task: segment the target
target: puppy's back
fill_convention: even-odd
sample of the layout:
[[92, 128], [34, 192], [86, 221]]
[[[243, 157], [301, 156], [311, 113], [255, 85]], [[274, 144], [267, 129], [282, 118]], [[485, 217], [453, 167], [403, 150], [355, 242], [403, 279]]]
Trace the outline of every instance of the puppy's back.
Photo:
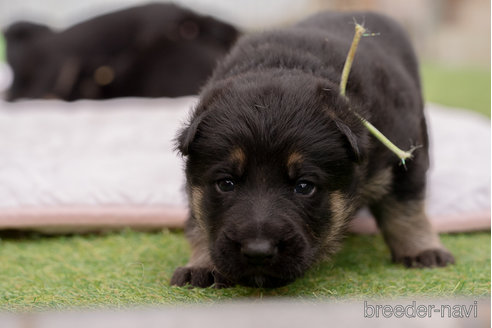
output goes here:
[[212, 79], [219, 79], [229, 76], [235, 76], [240, 73], [273, 68], [299, 69], [320, 77], [327, 78], [335, 82], [339, 79], [344, 62], [354, 34], [354, 22], [362, 24], [371, 32], [377, 35], [360, 43], [358, 52], [357, 61], [360, 65], [353, 66], [352, 76], [357, 75], [360, 67], [373, 65], [375, 59], [391, 70], [395, 69], [404, 74], [408, 74], [414, 85], [420, 92], [420, 82], [417, 60], [407, 34], [398, 23], [386, 16], [370, 12], [322, 12], [308, 18], [292, 27], [269, 31], [246, 36], [240, 39], [231, 53], [217, 69]]
[[378, 55], [388, 57], [398, 57], [404, 64], [417, 83], [419, 83], [418, 64], [411, 44], [408, 35], [398, 23], [387, 16], [372, 12], [361, 12], [323, 12], [315, 15], [297, 24], [298, 27], [310, 29], [319, 29], [333, 37], [343, 39], [350, 43], [354, 33], [354, 26], [355, 22], [361, 24], [368, 29], [368, 33], [375, 33], [375, 37], [371, 38], [371, 42], [364, 42], [359, 46], [377, 49], [384, 49]]

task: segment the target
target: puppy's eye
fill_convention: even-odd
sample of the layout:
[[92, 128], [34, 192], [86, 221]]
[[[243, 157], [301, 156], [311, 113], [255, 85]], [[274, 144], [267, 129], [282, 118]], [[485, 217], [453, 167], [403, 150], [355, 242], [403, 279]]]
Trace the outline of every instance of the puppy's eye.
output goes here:
[[310, 196], [314, 193], [316, 188], [314, 184], [310, 182], [306, 181], [298, 181], [294, 189], [294, 192], [299, 195], [306, 196]]
[[221, 192], [229, 192], [233, 191], [235, 187], [234, 182], [230, 179], [223, 179], [217, 181], [216, 184], [217, 189]]

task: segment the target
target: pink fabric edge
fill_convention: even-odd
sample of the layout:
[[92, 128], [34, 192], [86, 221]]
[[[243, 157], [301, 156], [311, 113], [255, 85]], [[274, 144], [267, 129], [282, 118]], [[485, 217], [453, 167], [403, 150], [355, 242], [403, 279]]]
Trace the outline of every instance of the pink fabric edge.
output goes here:
[[155, 206], [116, 206], [77, 206], [55, 207], [34, 207], [12, 208], [0, 208], [0, 229], [31, 229], [49, 232], [77, 232], [99, 230], [116, 229], [128, 227], [143, 230], [155, 229], [164, 227], [171, 228], [183, 228], [188, 214], [188, 209], [177, 207]]
[[[0, 229], [31, 229], [49, 232], [76, 232], [96, 230], [117, 229], [127, 227], [144, 230], [160, 228], [183, 228], [188, 214], [188, 209], [178, 207], [154, 206], [120, 206], [82, 206], [46, 207], [0, 208]], [[435, 230], [439, 232], [462, 232], [467, 231], [490, 230], [491, 224], [491, 212], [488, 210], [479, 212], [455, 215], [431, 217], [431, 221]], [[359, 216], [350, 221], [349, 232], [361, 234], [373, 234], [378, 232], [375, 221], [372, 217], [364, 216]]]
[[[490, 230], [491, 226], [491, 209], [483, 211], [450, 215], [437, 216], [429, 217], [434, 230], [440, 233], [450, 233], [465, 232], [486, 230]], [[373, 217], [366, 216], [358, 216], [351, 221], [349, 227], [349, 232], [360, 234], [374, 234], [380, 232]]]

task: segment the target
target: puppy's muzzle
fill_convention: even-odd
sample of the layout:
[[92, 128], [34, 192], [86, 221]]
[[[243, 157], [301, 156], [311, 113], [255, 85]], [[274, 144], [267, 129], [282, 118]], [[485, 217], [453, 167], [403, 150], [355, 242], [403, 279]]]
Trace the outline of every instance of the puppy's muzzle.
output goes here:
[[273, 240], [264, 238], [257, 238], [253, 239], [247, 239], [241, 243], [240, 252], [243, 258], [251, 265], [264, 265], [267, 263], [272, 261], [278, 253], [278, 248], [276, 244]]
[[228, 223], [218, 235], [214, 243], [211, 254], [213, 262], [218, 270], [224, 277], [248, 286], [278, 286], [283, 285], [300, 276], [310, 264], [313, 257], [313, 251], [305, 231], [291, 220], [271, 218], [260, 223], [250, 220], [238, 224], [237, 219]]

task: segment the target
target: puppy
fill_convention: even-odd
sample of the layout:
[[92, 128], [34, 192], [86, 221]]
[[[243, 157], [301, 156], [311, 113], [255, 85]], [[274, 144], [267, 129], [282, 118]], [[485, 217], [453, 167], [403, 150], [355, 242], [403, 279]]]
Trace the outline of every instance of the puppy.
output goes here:
[[25, 22], [18, 22], [5, 29], [7, 59], [14, 72], [14, 81], [8, 93], [8, 100], [15, 100], [21, 98], [59, 98], [65, 100], [74, 100], [83, 98], [98, 99], [133, 96], [140, 97], [172, 97], [196, 94], [211, 74], [218, 60], [223, 57], [235, 41], [239, 33], [234, 27], [211, 17], [203, 16], [173, 4], [160, 4], [156, 3], [126, 9], [99, 16], [80, 23], [60, 32], [54, 31], [46, 26]]
[[[362, 205], [370, 208], [391, 251], [393, 261], [412, 267], [444, 266], [454, 261], [452, 255], [443, 247], [428, 221], [424, 208], [426, 173], [429, 165], [427, 132], [416, 58], [404, 31], [391, 19], [377, 14], [360, 12], [356, 13], [320, 13], [290, 28], [243, 37], [216, 70], [201, 93], [201, 99], [189, 122], [177, 138], [178, 149], [186, 158], [187, 188], [191, 213], [186, 230], [192, 249], [191, 259], [187, 265], [176, 270], [170, 284], [204, 287], [214, 284], [219, 287], [237, 284], [249, 286], [275, 287], [287, 284], [299, 277], [317, 261], [331, 255], [338, 249], [348, 222]], [[340, 95], [339, 85], [343, 65], [354, 34], [354, 19], [381, 36], [361, 40], [348, 82], [346, 98]], [[399, 147], [407, 149], [414, 145], [422, 146], [414, 154], [414, 158], [403, 167], [396, 156], [370, 135], [354, 112], [366, 118]]]

